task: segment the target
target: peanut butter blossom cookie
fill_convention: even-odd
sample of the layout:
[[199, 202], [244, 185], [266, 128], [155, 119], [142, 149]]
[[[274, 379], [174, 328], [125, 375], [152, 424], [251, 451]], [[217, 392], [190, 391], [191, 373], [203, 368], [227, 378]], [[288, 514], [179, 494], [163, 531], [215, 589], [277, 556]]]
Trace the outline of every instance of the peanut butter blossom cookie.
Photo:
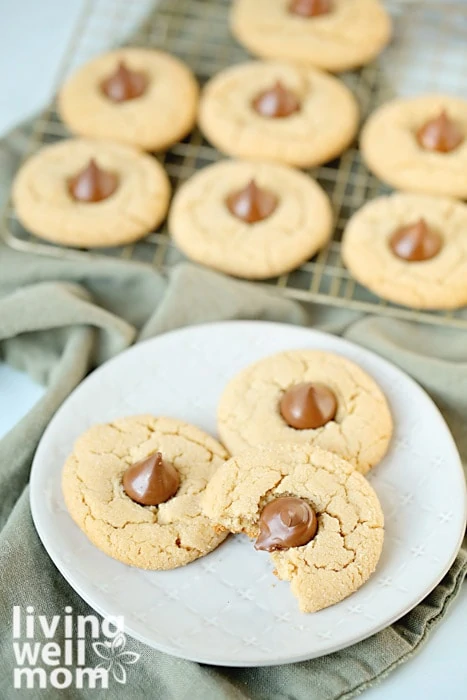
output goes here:
[[59, 94], [58, 103], [60, 115], [71, 131], [79, 135], [95, 138], [106, 138], [135, 146], [148, 151], [159, 151], [167, 148], [187, 135], [195, 124], [199, 92], [198, 85], [189, 68], [178, 59], [161, 51], [137, 48], [123, 48], [100, 56], [90, 61], [77, 71], [64, 85]]
[[121, 245], [140, 239], [159, 226], [167, 212], [170, 196], [170, 184], [165, 171], [155, 159], [128, 146], [100, 140], [73, 139], [63, 141], [43, 148], [20, 168], [13, 185], [13, 200], [18, 218], [29, 231], [47, 240], [64, 245], [87, 248]]
[[227, 458], [227, 453], [218, 442], [197, 428], [176, 420], [145, 415], [94, 426], [79, 438], [64, 467], [62, 483], [65, 502], [72, 517], [91, 541], [106, 554], [127, 564], [145, 569], [171, 569], [182, 566], [210, 552], [225, 539], [226, 533], [220, 531], [201, 511], [200, 500], [210, 479], [217, 469]]
[[355, 278], [374, 293], [392, 302], [420, 309], [454, 309], [467, 305], [467, 205], [450, 199], [408, 194], [397, 194], [376, 199], [366, 205], [351, 218], [344, 233], [342, 249], [343, 260]]
[[221, 398], [218, 409], [218, 430], [223, 442], [231, 453], [235, 455], [248, 447], [275, 442], [304, 443], [331, 451], [350, 461], [360, 472], [365, 473], [381, 460], [387, 451], [393, 428], [391, 415], [384, 395], [372, 378], [356, 365], [342, 356], [314, 350], [291, 350], [264, 359], [246, 368], [230, 381]]
[[467, 100], [447, 95], [427, 95], [418, 97], [396, 99], [382, 106], [369, 119], [362, 132], [361, 145], [363, 156], [369, 168], [381, 179], [396, 188], [419, 193], [450, 196], [467, 200]]
[[357, 130], [359, 117], [357, 104], [352, 94], [341, 81], [314, 68], [285, 63], [256, 61], [234, 66], [218, 74], [206, 85], [200, 105], [199, 123], [206, 137], [220, 150], [228, 154], [239, 157], [281, 162], [298, 167], [312, 167], [326, 162], [340, 155], [354, 139]]
[[282, 165], [235, 161], [223, 161], [200, 171], [181, 187], [174, 199], [169, 220], [169, 228], [178, 246], [192, 259], [226, 273], [252, 279], [261, 279], [276, 276], [295, 268], [308, 259], [327, 243], [332, 233], [332, 213], [328, 197], [315, 181], [302, 173]]
[[298, 61], [334, 72], [342, 71], [362, 66], [375, 58], [389, 41], [391, 34], [391, 22], [388, 14], [379, 0], [235, 0], [231, 15], [231, 26], [236, 38], [253, 53], [262, 57]]
[[384, 518], [377, 496], [365, 478], [348, 462], [331, 453], [311, 445], [278, 444], [249, 450], [225, 463], [213, 477], [207, 488], [203, 501], [203, 509], [208, 517], [230, 532], [243, 533], [256, 540], [256, 549], [269, 552], [279, 578], [290, 582], [302, 612], [314, 612], [339, 602], [361, 587], [374, 571], [381, 554], [384, 536]]

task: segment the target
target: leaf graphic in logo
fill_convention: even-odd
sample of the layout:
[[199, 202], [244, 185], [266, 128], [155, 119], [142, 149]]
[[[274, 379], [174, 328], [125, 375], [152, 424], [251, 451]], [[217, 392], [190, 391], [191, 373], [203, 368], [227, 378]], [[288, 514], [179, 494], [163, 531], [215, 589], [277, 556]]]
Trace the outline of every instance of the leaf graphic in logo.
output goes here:
[[95, 669], [102, 669], [106, 671], [107, 672], [109, 672], [111, 667], [113, 663], [113, 661], [108, 661], [106, 662], [101, 662], [95, 666]]
[[140, 658], [140, 654], [130, 651], [124, 651], [119, 654], [118, 658], [119, 662], [123, 664], [128, 665], [136, 663], [139, 659]]
[[125, 684], [127, 679], [127, 674], [125, 669], [122, 664], [116, 661], [112, 668], [112, 674], [114, 678], [117, 682], [121, 684]]
[[125, 684], [127, 679], [127, 672], [123, 665], [131, 665], [137, 662], [140, 658], [140, 654], [130, 651], [124, 651], [126, 644], [126, 637], [123, 633], [119, 632], [114, 638], [111, 643], [109, 641], [103, 642], [94, 642], [91, 646], [97, 655], [105, 660], [105, 662], [100, 662], [95, 668], [101, 668], [112, 673], [113, 678], [120, 684]]
[[110, 661], [112, 658], [111, 645], [107, 642], [93, 642], [92, 647], [94, 651], [99, 657]]
[[125, 635], [121, 632], [119, 632], [113, 639], [111, 644], [111, 648], [113, 653], [118, 655], [119, 652], [123, 651], [124, 648], [126, 644], [126, 639]]

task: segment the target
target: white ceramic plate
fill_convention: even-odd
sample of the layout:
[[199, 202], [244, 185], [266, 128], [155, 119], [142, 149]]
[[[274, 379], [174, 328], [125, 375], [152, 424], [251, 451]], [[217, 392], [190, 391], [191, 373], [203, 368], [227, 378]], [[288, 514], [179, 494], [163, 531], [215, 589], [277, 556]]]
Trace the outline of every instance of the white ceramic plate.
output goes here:
[[[65, 402], [46, 430], [35, 457], [31, 479], [31, 507], [36, 528], [52, 560], [74, 589], [101, 615], [124, 615], [127, 633], [151, 646], [179, 657], [215, 665], [236, 666], [272, 665], [304, 660], [330, 653], [370, 636], [405, 614], [433, 589], [449, 568], [460, 546], [465, 527], [466, 513], [465, 483], [459, 456], [449, 430], [431, 399], [406, 375], [374, 354], [331, 335], [287, 325], [252, 322], [231, 322], [189, 328], [173, 332], [132, 348], [93, 373]], [[301, 348], [315, 348], [336, 352], [356, 362], [377, 380], [389, 399], [396, 426], [390, 453], [369, 477], [381, 500], [386, 520], [386, 536], [382, 557], [374, 576], [356, 593], [339, 604], [315, 614], [301, 615], [287, 583], [274, 578], [268, 555], [256, 552], [246, 537], [231, 537], [209, 556], [172, 572], [146, 572], [128, 567], [104, 555], [90, 543], [65, 510], [61, 493], [61, 468], [77, 436], [93, 424], [128, 415], [148, 412], [179, 417], [216, 435], [216, 406], [227, 380], [246, 365], [275, 352]]]

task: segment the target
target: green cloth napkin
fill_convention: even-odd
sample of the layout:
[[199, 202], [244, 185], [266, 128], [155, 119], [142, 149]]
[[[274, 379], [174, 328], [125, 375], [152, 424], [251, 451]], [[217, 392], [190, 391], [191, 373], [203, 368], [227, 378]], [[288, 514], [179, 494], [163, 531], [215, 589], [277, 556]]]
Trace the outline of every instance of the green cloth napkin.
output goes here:
[[[109, 259], [68, 261], [15, 252], [0, 243], [0, 358], [29, 374], [47, 387], [47, 393], [30, 412], [0, 443], [0, 698], [106, 698], [109, 691], [79, 689], [19, 691], [13, 690], [12, 606], [33, 606], [39, 615], [63, 614], [65, 606], [71, 605], [75, 614], [88, 614], [91, 610], [68, 585], [50, 561], [34, 529], [29, 508], [28, 481], [32, 458], [42, 433], [55, 411], [90, 369], [139, 341], [188, 324], [225, 319], [262, 319], [311, 326], [338, 333], [390, 359], [412, 375], [431, 393], [451, 427], [465, 463], [467, 456], [467, 348], [465, 332], [419, 326], [317, 306], [304, 307], [255, 286], [230, 279], [189, 264], [180, 264], [166, 279], [146, 265]], [[442, 617], [461, 586], [467, 567], [467, 549], [465, 545], [449, 573], [426, 600], [393, 626], [352, 647], [327, 657], [293, 665], [250, 669], [217, 668], [172, 658], [131, 640], [131, 648], [141, 655], [137, 665], [129, 667], [127, 685], [111, 684], [112, 698], [181, 700], [262, 699], [323, 700], [352, 697], [367, 688], [415, 653]], [[4, 195], [27, 140], [26, 131], [17, 129], [0, 147], [1, 188]], [[53, 640], [64, 646], [62, 627]], [[2, 399], [0, 386], [0, 411], [9, 411]]]

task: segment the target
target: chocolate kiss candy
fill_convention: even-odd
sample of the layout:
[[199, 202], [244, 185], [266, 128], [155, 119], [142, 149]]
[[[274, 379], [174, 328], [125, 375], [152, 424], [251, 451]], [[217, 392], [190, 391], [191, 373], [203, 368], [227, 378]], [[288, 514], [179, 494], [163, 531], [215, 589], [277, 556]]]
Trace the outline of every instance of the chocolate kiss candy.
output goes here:
[[142, 505], [155, 506], [165, 502], [175, 495], [180, 485], [180, 475], [173, 465], [163, 460], [162, 454], [158, 452], [126, 469], [123, 477], [123, 487], [130, 499]]
[[261, 514], [259, 521], [260, 533], [255, 544], [255, 549], [269, 551], [282, 550], [305, 545], [315, 537], [318, 526], [316, 514], [307, 502], [299, 498], [293, 497], [280, 497], [266, 505]]
[[265, 118], [285, 118], [300, 110], [301, 105], [294, 93], [289, 90], [278, 80], [271, 88], [261, 93], [254, 99], [252, 104], [255, 111]]
[[392, 236], [390, 240], [390, 245], [391, 249], [396, 256], [406, 261], [413, 262], [420, 262], [428, 260], [436, 256], [442, 248], [443, 241], [440, 235], [434, 231], [430, 229], [422, 217], [418, 222], [398, 229]]
[[117, 188], [119, 183], [119, 179], [117, 175], [99, 168], [95, 160], [91, 159], [85, 169], [79, 173], [68, 181], [68, 187], [70, 195], [77, 201], [95, 203], [106, 199], [112, 195]]
[[128, 101], [139, 97], [145, 92], [148, 82], [147, 78], [144, 73], [133, 71], [128, 68], [122, 60], [118, 66], [115, 73], [101, 83], [101, 91], [111, 100], [118, 103]]
[[417, 139], [420, 145], [426, 150], [435, 151], [442, 153], [447, 153], [456, 149], [464, 140], [464, 136], [454, 121], [450, 119], [444, 109], [437, 118], [429, 121], [420, 128], [417, 133]]
[[289, 5], [289, 12], [302, 17], [314, 17], [330, 13], [332, 10], [332, 4], [331, 0], [292, 0]]
[[249, 184], [244, 189], [234, 192], [227, 198], [226, 203], [229, 210], [233, 215], [247, 223], [251, 224], [259, 222], [269, 217], [275, 210], [278, 204], [278, 198], [271, 192], [257, 186], [255, 181], [251, 180]]
[[337, 401], [335, 395], [329, 388], [321, 384], [305, 383], [301, 383], [291, 388], [284, 393], [280, 403], [280, 411], [282, 416], [288, 425], [296, 429], [318, 429], [334, 419], [337, 411]]

